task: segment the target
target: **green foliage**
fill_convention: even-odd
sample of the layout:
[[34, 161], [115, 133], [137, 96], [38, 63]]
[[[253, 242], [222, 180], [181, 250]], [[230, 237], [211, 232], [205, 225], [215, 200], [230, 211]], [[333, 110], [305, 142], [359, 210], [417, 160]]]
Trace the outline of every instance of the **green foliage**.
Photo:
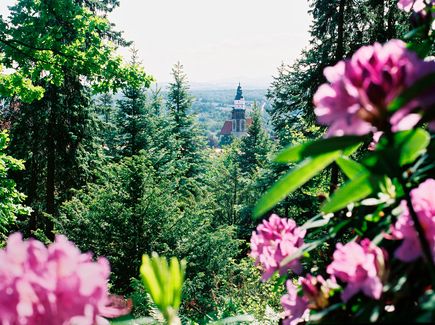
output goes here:
[[14, 62], [18, 63], [20, 73], [34, 82], [39, 82], [42, 78], [46, 82], [60, 87], [65, 80], [65, 69], [75, 75], [84, 76], [100, 91], [105, 91], [122, 87], [129, 80], [136, 80], [140, 83], [149, 84], [151, 79], [138, 67], [123, 65], [121, 57], [114, 55], [115, 45], [110, 39], [112, 35], [112, 24], [103, 16], [91, 11], [93, 4], [71, 0], [47, 1], [37, 1], [21, 0], [10, 8], [11, 13], [8, 21], [4, 21], [0, 26], [1, 51], [5, 54], [3, 62], [9, 68]]
[[106, 1], [97, 5], [94, 1], [61, 0], [57, 1], [37, 1], [21, 0], [11, 7], [8, 20], [2, 20], [0, 26], [0, 51], [5, 54], [1, 61], [6, 68], [16, 68], [16, 76], [22, 76], [45, 90], [35, 95], [21, 96], [23, 100], [38, 99], [26, 105], [12, 98], [2, 114], [11, 116], [12, 152], [19, 158], [26, 160], [26, 172], [16, 180], [28, 197], [26, 202], [35, 209], [24, 232], [27, 236], [41, 227], [49, 239], [53, 239], [53, 225], [52, 218], [57, 216], [60, 203], [71, 196], [69, 192], [72, 188], [78, 188], [95, 177], [95, 172], [103, 162], [102, 141], [99, 137], [99, 125], [94, 109], [91, 104], [91, 91], [106, 91], [122, 88], [128, 84], [134, 87], [149, 86], [151, 79], [139, 65], [125, 65], [119, 56], [115, 55], [116, 45], [124, 42], [118, 33], [112, 31], [112, 26], [105, 16], [104, 10], [111, 10], [117, 1]]
[[33, 85], [31, 81], [18, 72], [13, 73], [9, 74], [2, 74], [2, 65], [0, 65], [0, 96], [5, 97], [13, 97], [15, 96], [25, 103], [28, 103], [42, 98], [44, 90], [42, 87]]
[[31, 208], [21, 205], [25, 198], [23, 194], [17, 191], [15, 182], [8, 177], [9, 171], [19, 171], [24, 169], [23, 161], [15, 159], [4, 152], [9, 143], [9, 137], [7, 131], [2, 131], [0, 134], [0, 244], [3, 242], [11, 230], [11, 226], [15, 223], [17, 216], [26, 216], [30, 214]]
[[207, 315], [212, 319], [219, 319], [236, 315], [251, 314], [258, 322], [269, 322], [278, 321], [279, 317], [280, 303], [281, 293], [276, 291], [275, 285], [270, 282], [266, 283], [258, 281], [260, 274], [260, 270], [252, 264], [252, 258], [247, 257], [237, 260], [233, 260], [225, 267], [229, 270], [224, 275], [215, 279], [216, 284], [213, 290], [215, 298], [213, 302], [216, 306], [215, 312]]
[[254, 104], [251, 115], [252, 123], [249, 127], [246, 134], [242, 139], [240, 145], [239, 165], [243, 173], [252, 173], [257, 169], [266, 166], [268, 155], [271, 149], [271, 145], [269, 136], [262, 126], [261, 112], [258, 107]]
[[[117, 123], [119, 135], [118, 144], [117, 144], [123, 156], [129, 156], [138, 154], [139, 150], [145, 149], [146, 141], [145, 134], [147, 126], [148, 128], [146, 117], [146, 103], [145, 88], [139, 83], [136, 82], [129, 84], [122, 90], [123, 99], [118, 100]], [[138, 67], [140, 66], [137, 60], [137, 51], [133, 48], [131, 65]]]
[[332, 152], [314, 156], [306, 159], [300, 164], [283, 177], [269, 190], [259, 200], [254, 211], [254, 216], [259, 217], [268, 211], [280, 201], [311, 179], [341, 155], [341, 151], [332, 151]]
[[[195, 178], [201, 173], [204, 163], [204, 159], [202, 151], [205, 147], [205, 140], [202, 134], [189, 111], [191, 107], [193, 99], [189, 93], [189, 86], [187, 82], [187, 77], [183, 70], [183, 66], [178, 62], [173, 68], [172, 72], [173, 80], [169, 85], [166, 104], [171, 120], [171, 132], [175, 139], [176, 143], [176, 159], [178, 163], [177, 170], [181, 175], [190, 178]], [[195, 192], [191, 188], [188, 186], [188, 191]]]
[[[175, 162], [171, 161], [161, 167], [159, 172], [155, 172], [152, 161], [143, 150], [140, 155], [125, 158], [104, 168], [97, 182], [89, 184], [86, 188], [75, 192], [71, 200], [62, 205], [61, 216], [56, 225], [56, 230], [64, 233], [84, 251], [92, 250], [95, 254], [106, 256], [111, 263], [113, 288], [115, 292], [126, 293], [130, 291], [130, 279], [137, 276], [142, 254], [150, 254], [154, 251], [162, 255], [170, 255], [186, 259], [188, 266], [184, 294], [183, 314], [194, 317], [215, 307], [209, 304], [213, 277], [224, 276], [225, 265], [238, 254], [238, 242], [233, 228], [225, 225], [217, 227], [213, 226], [213, 216], [212, 203], [206, 195], [201, 195], [196, 199], [190, 196], [186, 197], [176, 189], [180, 187], [173, 175]], [[190, 308], [194, 303], [200, 311]]]

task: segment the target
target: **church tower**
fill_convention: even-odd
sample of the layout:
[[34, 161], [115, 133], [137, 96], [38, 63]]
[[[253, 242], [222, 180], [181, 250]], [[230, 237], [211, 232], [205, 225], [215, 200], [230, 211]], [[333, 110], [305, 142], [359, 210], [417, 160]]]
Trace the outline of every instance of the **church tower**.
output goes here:
[[232, 135], [236, 137], [240, 137], [246, 135], [247, 130], [252, 123], [252, 118], [246, 118], [246, 110], [245, 101], [240, 83], [239, 82], [234, 100], [234, 104], [232, 107], [232, 111], [231, 120], [226, 120], [219, 134], [221, 136], [228, 136]]
[[236, 95], [234, 100], [234, 104], [232, 112], [232, 133], [236, 136], [240, 136], [244, 134], [245, 134], [246, 128], [245, 107], [245, 101], [240, 83], [239, 84], [237, 88]]

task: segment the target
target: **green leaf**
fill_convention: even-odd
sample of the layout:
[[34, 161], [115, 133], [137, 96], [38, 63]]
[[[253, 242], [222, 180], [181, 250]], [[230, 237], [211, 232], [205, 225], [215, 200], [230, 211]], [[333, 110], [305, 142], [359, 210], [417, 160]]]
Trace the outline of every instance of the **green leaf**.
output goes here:
[[432, 41], [428, 39], [418, 43], [410, 43], [407, 48], [417, 53], [418, 56], [423, 59], [429, 54], [432, 48]]
[[409, 102], [420, 94], [427, 90], [431, 89], [435, 84], [435, 72], [427, 75], [420, 79], [416, 82], [410, 87], [405, 90], [388, 105], [388, 111], [394, 112], [406, 105]]
[[298, 162], [309, 157], [318, 156], [327, 153], [339, 150], [344, 150], [353, 147], [357, 145], [363, 141], [364, 137], [360, 136], [343, 136], [339, 137], [336, 137], [316, 140], [295, 146], [284, 148], [273, 161], [281, 163]]
[[341, 151], [336, 151], [312, 158], [308, 158], [295, 168], [276, 182], [259, 200], [256, 205], [253, 213], [255, 219], [267, 212], [288, 195], [304, 184], [335, 160], [341, 155]]
[[362, 173], [357, 176], [346, 183], [334, 193], [332, 197], [325, 203], [321, 210], [326, 213], [331, 213], [339, 210], [346, 207], [349, 203], [356, 202], [366, 197], [372, 193], [375, 189], [374, 183], [374, 178], [368, 173]]
[[418, 129], [399, 132], [394, 135], [395, 143], [398, 143], [400, 147], [399, 165], [402, 166], [409, 164], [413, 162], [426, 151], [426, 149], [430, 142], [430, 137], [429, 133], [422, 129], [418, 128]]
[[151, 260], [148, 255], [144, 255], [142, 260], [142, 264], [140, 268], [140, 271], [145, 287], [151, 296], [154, 302], [160, 303], [161, 298], [161, 294], [162, 294], [159, 282], [153, 268], [151, 264]]
[[352, 221], [349, 219], [347, 219], [340, 222], [332, 228], [329, 229], [329, 234], [330, 238], [332, 238], [336, 236], [338, 232], [350, 223]]
[[[427, 26], [423, 25], [416, 28], [415, 28], [409, 32], [405, 34], [404, 39], [408, 40], [418, 35], [424, 34], [426, 27]], [[408, 45], [408, 48], [412, 48], [412, 46], [410, 45]]]
[[344, 173], [349, 179], [353, 179], [359, 174], [365, 172], [367, 172], [367, 169], [361, 164], [347, 157], [340, 157], [335, 161]]

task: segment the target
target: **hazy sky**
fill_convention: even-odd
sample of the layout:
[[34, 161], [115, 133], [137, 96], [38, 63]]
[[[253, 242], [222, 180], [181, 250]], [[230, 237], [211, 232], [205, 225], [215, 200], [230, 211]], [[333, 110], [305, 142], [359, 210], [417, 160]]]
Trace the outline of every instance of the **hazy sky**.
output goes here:
[[[253, 86], [267, 86], [282, 61], [290, 62], [296, 58], [300, 51], [308, 42], [308, 27], [310, 22], [306, 0], [121, 0], [121, 6], [114, 11], [110, 17], [120, 30], [124, 30], [126, 39], [134, 41], [146, 70], [157, 78], [158, 82], [169, 81], [171, 67], [178, 59], [183, 64], [190, 81], [195, 83], [200, 82], [226, 84], [241, 82]], [[14, 0], [0, 0], [0, 13], [6, 4], [12, 4]]]

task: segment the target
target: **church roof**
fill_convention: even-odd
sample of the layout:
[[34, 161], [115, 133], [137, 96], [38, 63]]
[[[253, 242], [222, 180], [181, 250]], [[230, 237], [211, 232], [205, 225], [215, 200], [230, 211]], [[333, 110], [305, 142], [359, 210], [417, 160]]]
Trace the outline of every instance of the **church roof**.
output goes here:
[[236, 97], [235, 95], [235, 100], [239, 100], [245, 97], [243, 97], [242, 89], [240, 83], [239, 84], [237, 88]]
[[[228, 135], [232, 134], [232, 120], [226, 120], [220, 132], [220, 135]], [[247, 131], [247, 130], [252, 123], [252, 118], [248, 117], [247, 119], [246, 117], [246, 127], [245, 131]]]
[[220, 132], [221, 135], [230, 135], [232, 132], [232, 121], [230, 120], [226, 120]]

